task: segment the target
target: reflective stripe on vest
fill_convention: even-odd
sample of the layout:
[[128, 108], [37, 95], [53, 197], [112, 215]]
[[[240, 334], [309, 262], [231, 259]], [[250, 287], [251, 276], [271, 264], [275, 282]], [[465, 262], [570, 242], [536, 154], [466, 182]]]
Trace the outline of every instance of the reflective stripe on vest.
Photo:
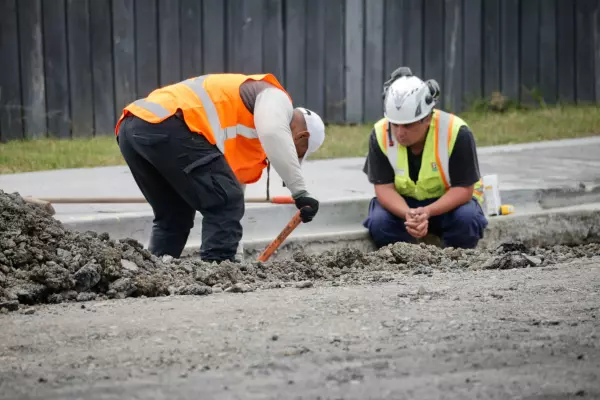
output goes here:
[[[208, 75], [203, 75], [198, 77], [185, 80], [181, 83], [191, 89], [201, 102], [203, 107], [218, 148], [223, 154], [225, 150], [225, 141], [228, 139], [233, 139], [238, 135], [251, 139], [257, 139], [258, 135], [255, 129], [250, 128], [240, 124], [234, 126], [222, 128], [220, 119], [215, 106], [208, 93], [204, 88], [203, 84]], [[143, 109], [156, 115], [157, 117], [162, 118], [169, 116], [169, 111], [159, 104], [144, 99], [140, 99], [133, 102], [133, 104]]]
[[[435, 114], [434, 121], [435, 126], [434, 137], [435, 160], [438, 166], [443, 183], [447, 189], [451, 186], [451, 182], [449, 172], [449, 149], [452, 136], [453, 119], [454, 115], [440, 111]], [[383, 140], [385, 145], [387, 145], [387, 156], [394, 169], [396, 175], [403, 176], [408, 172], [399, 168], [397, 163], [398, 157], [398, 146], [396, 141], [388, 127], [389, 122], [386, 122], [383, 128]]]

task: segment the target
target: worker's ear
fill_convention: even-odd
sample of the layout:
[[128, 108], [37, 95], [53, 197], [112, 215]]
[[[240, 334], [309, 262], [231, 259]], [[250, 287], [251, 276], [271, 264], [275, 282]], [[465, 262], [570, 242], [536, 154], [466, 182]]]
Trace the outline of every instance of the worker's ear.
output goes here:
[[294, 143], [299, 157], [301, 158], [304, 156], [308, 149], [308, 145], [310, 134], [308, 131], [304, 130], [305, 131], [294, 132], [293, 137]]

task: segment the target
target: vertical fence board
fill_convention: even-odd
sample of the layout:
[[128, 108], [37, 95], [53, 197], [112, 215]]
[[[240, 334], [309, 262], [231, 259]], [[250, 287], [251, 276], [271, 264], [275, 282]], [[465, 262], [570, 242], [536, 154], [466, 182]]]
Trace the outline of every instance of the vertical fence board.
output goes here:
[[158, 0], [158, 6], [159, 54], [159, 81], [161, 86], [172, 84], [181, 80], [181, 51], [180, 28], [180, 8], [179, 0]]
[[224, 72], [226, 68], [226, 44], [225, 35], [226, 29], [225, 8], [225, 1], [221, 0], [203, 0], [203, 12], [202, 39], [204, 66], [203, 74]]
[[540, 11], [540, 81], [540, 87], [541, 95], [546, 103], [555, 103], [557, 96], [557, 54], [556, 49], [557, 45], [556, 26], [556, 0], [543, 0]]
[[521, 102], [526, 105], [531, 105], [535, 104], [535, 95], [539, 88], [538, 70], [539, 66], [538, 60], [539, 54], [539, 0], [526, 0], [521, 2], [521, 55], [520, 74], [521, 96]]
[[264, 9], [263, 28], [262, 37], [263, 43], [262, 68], [265, 72], [269, 72], [275, 75], [280, 82], [284, 83], [284, 60], [285, 40], [283, 32], [283, 2], [280, 0], [265, 0]]
[[[404, 17], [401, 22], [404, 28], [404, 56], [405, 60], [402, 65], [409, 67], [414, 75], [422, 77], [423, 75], [423, 32], [424, 28], [423, 19], [423, 1], [405, 0], [403, 5], [404, 7]], [[393, 70], [387, 72], [389, 75]]]
[[600, 7], [597, 7], [595, 11], [595, 17], [593, 20], [593, 26], [592, 31], [594, 32], [595, 66], [595, 89], [596, 103], [600, 103]]
[[[405, 3], [411, 0], [385, 0], [384, 19], [384, 56], [383, 81], [387, 80], [392, 72], [399, 67], [405, 65], [407, 61], [405, 56], [407, 44], [406, 39], [403, 34], [403, 22], [406, 12]], [[380, 105], [380, 110], [382, 109], [382, 105]]]
[[372, 122], [379, 120], [382, 116], [382, 100], [381, 96], [384, 79], [383, 60], [384, 48], [383, 50], [384, 14], [384, 6], [385, 4], [383, 0], [376, 0], [365, 2], [365, 48], [364, 57], [366, 61], [364, 67], [364, 117], [365, 121]]
[[159, 87], [159, 59], [158, 55], [159, 49], [158, 42], [159, 38], [158, 29], [158, 7], [157, 0], [135, 0], [135, 43], [136, 65], [136, 98], [141, 98], [145, 97], [152, 91]]
[[519, 21], [517, 17], [519, 14], [519, 0], [501, 0], [500, 8], [501, 18], [501, 81], [502, 95], [514, 101], [518, 101], [520, 92], [519, 83], [519, 75], [520, 57], [518, 44], [519, 38]]
[[69, 81], [71, 105], [72, 137], [88, 137], [93, 136], [94, 123], [92, 82], [91, 65], [90, 38], [89, 4], [87, 0], [67, 0], [67, 7], [68, 56], [69, 62]]
[[112, 58], [112, 33], [110, 0], [92, 0], [90, 3], [92, 67], [94, 118], [94, 127], [95, 135], [106, 135], [113, 134], [116, 121], [115, 116]]
[[181, 23], [181, 67], [182, 79], [186, 79], [203, 74], [202, 73], [202, 24], [198, 22], [202, 20], [202, 2], [199, 0], [181, 0], [181, 15], [180, 19]]
[[463, 83], [463, 98], [468, 109], [474, 101], [478, 101], [483, 95], [483, 64], [482, 56], [483, 52], [482, 45], [482, 0], [463, 0], [464, 36], [463, 34], [464, 41], [463, 74], [464, 78]]
[[460, 112], [462, 109], [462, 94], [463, 84], [462, 80], [463, 62], [463, 44], [462, 37], [463, 29], [461, 0], [445, 0], [445, 41], [444, 45], [445, 51], [445, 64], [444, 87], [442, 90], [442, 95], [444, 99], [444, 104], [446, 109], [452, 112]]
[[558, 100], [571, 103], [575, 101], [575, 36], [574, 13], [574, 2], [561, 0], [557, 2], [557, 35], [559, 39], [557, 45], [557, 65], [558, 87]]
[[2, 0], [0, 3], [0, 54], [2, 58], [0, 65], [0, 130], [2, 133], [1, 141], [6, 141], [23, 138], [23, 127], [21, 107], [22, 103], [21, 97], [18, 38], [17, 9], [16, 0]]
[[325, 103], [326, 107], [325, 114], [322, 118], [329, 123], [340, 123], [344, 122], [345, 108], [345, 93], [344, 86], [345, 80], [344, 76], [345, 70], [344, 66], [345, 58], [344, 36], [345, 28], [345, 0], [329, 0], [325, 2], [325, 16], [327, 31], [325, 38]]
[[292, 98], [295, 106], [305, 105], [306, 101], [306, 25], [306, 1], [286, 0], [285, 7], [285, 72], [284, 85]]
[[500, 91], [501, 88], [500, 79], [500, 4], [501, 0], [484, 0], [483, 7], [483, 28], [482, 32], [483, 38], [483, 93], [485, 97], [489, 98], [493, 92]]
[[306, 107], [314, 111], [323, 118], [325, 114], [325, 13], [325, 2], [321, 0], [305, 0], [307, 4], [306, 19], [307, 24], [305, 34], [306, 32]]
[[229, 0], [228, 23], [228, 71], [238, 73], [253, 74], [262, 72], [262, 17], [264, 0], [254, 0], [250, 3], [243, 0]]
[[69, 79], [66, 22], [66, 8], [64, 0], [57, 0], [51, 3], [46, 1], [42, 2], [44, 41], [44, 59], [46, 94], [47, 126], [49, 136], [64, 138], [70, 137], [71, 133], [69, 86]]
[[[440, 85], [442, 91], [445, 91], [444, 70], [444, 61], [446, 57], [444, 49], [444, 3], [440, 1], [425, 1], [425, 12], [427, 23], [427, 27], [424, 32], [424, 71], [422, 79], [435, 79]], [[438, 101], [438, 107], [443, 108], [445, 107], [443, 95]]]
[[346, 37], [345, 46], [345, 64], [346, 68], [345, 79], [345, 101], [346, 109], [345, 119], [347, 123], [359, 123], [363, 121], [363, 105], [364, 101], [363, 82], [364, 71], [363, 58], [363, 50], [364, 24], [363, 26], [365, 0], [347, 0], [346, 7], [345, 33]]
[[117, 118], [121, 115], [123, 108], [129, 103], [136, 99], [136, 74], [135, 57], [134, 26], [134, 7], [133, 0], [112, 1], [113, 33], [114, 75], [115, 95], [115, 114]]
[[28, 1], [18, 1], [19, 33], [22, 103], [23, 101], [23, 132], [25, 138], [35, 138], [44, 137], [47, 131], [46, 120], [45, 87], [42, 30], [42, 13], [40, 0], [30, 0]]
[[594, 16], [594, 9], [597, 5], [595, 0], [578, 0], [575, 5], [576, 39], [576, 52], [575, 56], [576, 62], [576, 98], [578, 104], [588, 104], [595, 101], [595, 69], [594, 60], [595, 56], [594, 41], [594, 36], [591, 30], [593, 25], [591, 20]]

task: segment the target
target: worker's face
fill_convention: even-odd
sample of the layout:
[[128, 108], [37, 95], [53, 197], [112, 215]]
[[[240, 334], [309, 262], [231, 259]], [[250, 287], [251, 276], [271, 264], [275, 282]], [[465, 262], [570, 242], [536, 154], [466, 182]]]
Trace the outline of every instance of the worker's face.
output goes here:
[[392, 133], [400, 145], [407, 147], [411, 146], [421, 141], [423, 141], [427, 132], [431, 118], [430, 116], [429, 116], [421, 120], [408, 124], [391, 124]]
[[292, 130], [292, 135], [296, 149], [299, 159], [303, 158], [306, 153], [308, 149], [308, 140], [310, 135], [308, 131], [304, 130], [299, 130], [302, 128], [298, 128], [296, 131]]

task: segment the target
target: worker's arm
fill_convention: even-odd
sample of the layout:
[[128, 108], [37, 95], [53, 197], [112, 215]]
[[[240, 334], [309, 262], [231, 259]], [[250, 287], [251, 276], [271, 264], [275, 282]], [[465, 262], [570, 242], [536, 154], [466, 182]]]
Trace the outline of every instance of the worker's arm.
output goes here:
[[474, 184], [479, 180], [480, 175], [477, 155], [475, 141], [471, 131], [466, 125], [459, 130], [449, 162], [449, 172], [451, 184], [451, 188], [441, 197], [436, 201], [425, 208], [427, 213], [431, 216], [441, 215], [455, 209], [471, 200], [473, 195]]
[[398, 217], [402, 219], [406, 219], [406, 213], [408, 212], [409, 208], [406, 202], [402, 196], [397, 192], [393, 183], [389, 184], [385, 184], [375, 185], [375, 192], [378, 200], [381, 205], [388, 211]]
[[428, 206], [424, 207], [429, 217], [440, 215], [448, 212], [470, 201], [472, 197], [474, 185], [466, 187], [452, 187], [441, 197], [436, 201]]
[[290, 125], [293, 114], [293, 106], [291, 100], [284, 92], [277, 88], [268, 88], [261, 91], [257, 96], [254, 109], [254, 122], [259, 139], [268, 158], [273, 167], [282, 179], [294, 198], [308, 195], [305, 182], [301, 170], [297, 152], [292, 137]]

